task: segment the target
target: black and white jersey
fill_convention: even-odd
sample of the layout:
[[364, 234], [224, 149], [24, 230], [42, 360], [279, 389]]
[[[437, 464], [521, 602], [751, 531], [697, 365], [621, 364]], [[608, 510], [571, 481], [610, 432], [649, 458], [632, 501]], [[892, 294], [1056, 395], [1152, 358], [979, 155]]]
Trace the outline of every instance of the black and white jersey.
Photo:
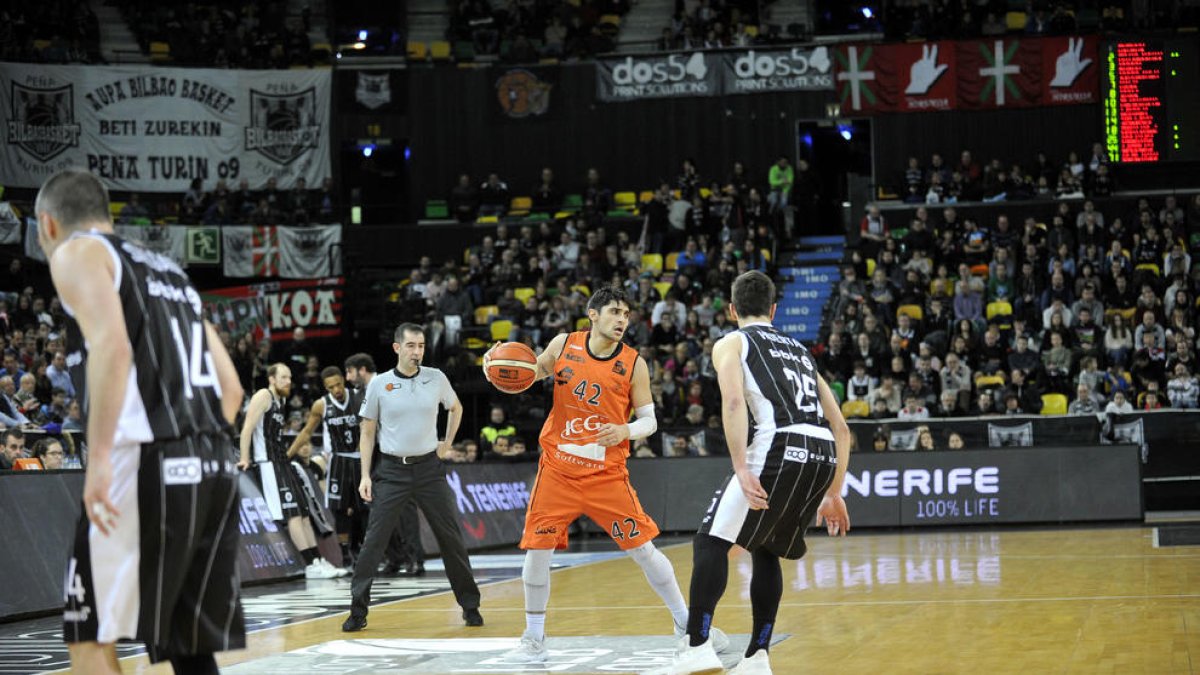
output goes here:
[[[172, 260], [113, 234], [94, 231], [72, 234], [103, 242], [114, 262], [114, 285], [119, 295], [132, 352], [132, 365], [114, 441], [115, 446], [149, 443], [224, 431], [228, 426], [221, 411], [221, 390], [204, 328], [201, 298], [182, 269]], [[87, 411], [86, 378], [87, 347], [72, 308], [64, 303], [67, 319], [67, 360], [73, 383]]]
[[283, 432], [285, 424], [285, 400], [272, 396], [270, 405], [261, 418], [253, 431], [252, 444], [253, 460], [257, 463], [265, 462], [286, 463], [290, 461], [286, 454], [290, 444], [284, 439]]
[[362, 395], [354, 390], [347, 389], [345, 402], [337, 402], [330, 393], [324, 396], [324, 449], [334, 454], [358, 456], [359, 444], [359, 418], [357, 413], [362, 403]]
[[782, 333], [769, 324], [750, 324], [737, 331], [742, 341], [741, 353], [747, 404], [753, 420], [755, 434], [762, 432], [772, 432], [796, 425], [828, 428], [818, 393], [816, 365], [812, 356], [802, 343]]

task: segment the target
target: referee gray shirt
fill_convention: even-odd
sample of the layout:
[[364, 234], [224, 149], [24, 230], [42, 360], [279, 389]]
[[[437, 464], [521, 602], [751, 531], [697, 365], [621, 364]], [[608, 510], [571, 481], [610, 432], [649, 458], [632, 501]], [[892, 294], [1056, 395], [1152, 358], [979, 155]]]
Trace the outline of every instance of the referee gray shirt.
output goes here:
[[405, 377], [395, 369], [376, 375], [369, 384], [359, 415], [364, 419], [377, 420], [380, 449], [386, 454], [399, 457], [423, 455], [436, 450], [438, 443], [437, 431], [438, 407], [451, 408], [458, 400], [449, 380], [440, 369], [421, 367], [413, 377]]

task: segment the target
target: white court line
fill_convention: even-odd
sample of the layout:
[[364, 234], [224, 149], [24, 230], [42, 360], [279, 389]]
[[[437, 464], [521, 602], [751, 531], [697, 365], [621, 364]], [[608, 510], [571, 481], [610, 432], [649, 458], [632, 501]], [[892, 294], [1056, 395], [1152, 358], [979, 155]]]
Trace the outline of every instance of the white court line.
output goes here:
[[[1102, 602], [1140, 600], [1200, 599], [1200, 594], [1167, 594], [1161, 595], [1118, 596], [1080, 596], [958, 599], [902, 600], [846, 601], [810, 602], [782, 602], [779, 607], [803, 608], [808, 607], [880, 606], [941, 604], [945, 605], [966, 604], [998, 604], [1058, 602]], [[577, 606], [551, 608], [557, 612], [621, 611], [638, 610], [662, 610], [662, 604], [653, 605], [597, 606]], [[384, 611], [427, 612], [445, 612], [445, 609], [434, 609], [390, 608]], [[489, 612], [524, 612], [523, 608], [491, 608]], [[722, 603], [722, 608], [752, 608], [751, 604]]]
[[[347, 613], [340, 611], [333, 614], [294, 621], [280, 626], [275, 626], [247, 631], [247, 637], [251, 635], [276, 630], [280, 630], [294, 626], [335, 618]], [[379, 611], [394, 605], [420, 599], [452, 594], [454, 589], [445, 590], [396, 600], [370, 606], [369, 612]], [[627, 559], [627, 554], [620, 557], [596, 560], [550, 570], [552, 574], [569, 569], [575, 569]], [[521, 576], [497, 580], [477, 585], [481, 588], [516, 582], [521, 582]], [[681, 546], [691, 545], [691, 541], [687, 541], [660, 547], [660, 551]], [[146, 652], [124, 657], [120, 661], [147, 657]], [[443, 609], [429, 609], [419, 611], [430, 611], [445, 612], [451, 610]], [[58, 671], [48, 671], [48, 673], [69, 673], [69, 669]], [[487, 612], [500, 611], [500, 608], [487, 608]], [[340, 628], [336, 633], [341, 634]]]

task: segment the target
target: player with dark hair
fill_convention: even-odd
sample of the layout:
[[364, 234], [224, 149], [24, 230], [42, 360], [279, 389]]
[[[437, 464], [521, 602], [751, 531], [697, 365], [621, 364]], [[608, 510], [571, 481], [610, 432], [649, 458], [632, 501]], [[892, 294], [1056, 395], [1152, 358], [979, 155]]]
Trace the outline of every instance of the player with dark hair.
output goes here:
[[288, 456], [294, 456], [305, 443], [309, 442], [317, 426], [323, 424], [323, 448], [330, 454], [326, 493], [326, 505], [334, 514], [338, 535], [345, 555], [356, 554], [361, 545], [366, 527], [366, 513], [357, 490], [361, 477], [358, 412], [361, 407], [363, 391], [348, 390], [341, 369], [330, 365], [321, 372], [322, 382], [327, 393], [312, 404], [306, 423], [288, 449]]
[[39, 242], [48, 259], [53, 282], [68, 316], [66, 348], [72, 381], [84, 404], [89, 452], [83, 495], [83, 508], [66, 577], [64, 640], [69, 644], [73, 673], [120, 673], [114, 642], [127, 637], [145, 642], [152, 662], [167, 660], [183, 675], [217, 673], [214, 652], [245, 647], [244, 626], [236, 564], [239, 556], [238, 478], [227, 437], [244, 395], [234, 367], [213, 326], [203, 321], [200, 297], [176, 262], [116, 236], [111, 223], [107, 191], [95, 176], [77, 169], [55, 173], [41, 188], [35, 205]]
[[[597, 289], [587, 304], [591, 330], [556, 335], [538, 358], [535, 379], [554, 377], [553, 406], [540, 435], [541, 458], [537, 477], [531, 492], [520, 548], [527, 550], [522, 575], [525, 591], [526, 627], [519, 646], [504, 657], [510, 662], [539, 663], [547, 661], [544, 626], [550, 587], [550, 565], [553, 551], [567, 546], [568, 526], [583, 514], [607, 530], [617, 545], [632, 557], [673, 616], [677, 635], [683, 635], [688, 612], [669, 560], [652, 543], [660, 530], [641, 505], [630, 483], [626, 460], [630, 453], [630, 441], [650, 437], [657, 428], [647, 362], [630, 346], [621, 342], [629, 319], [630, 303], [622, 289], [608, 286]], [[482, 364], [486, 378], [491, 355], [490, 349]], [[631, 413], [636, 414], [636, 421], [627, 424]]]
[[[802, 344], [770, 325], [775, 312], [775, 288], [771, 279], [759, 271], [741, 274], [733, 283], [730, 312], [740, 328], [717, 341], [712, 355], [722, 396], [722, 418], [734, 473], [716, 493], [694, 542], [687, 636], [682, 639], [671, 665], [651, 671], [654, 675], [672, 675], [722, 669], [710, 632], [714, 611], [728, 583], [728, 553], [735, 543], [750, 552], [754, 564], [750, 588], [753, 624], [751, 639], [742, 661], [730, 672], [739, 675], [766, 675], [771, 673], [767, 655], [783, 588], [780, 558], [800, 559], [806, 551], [804, 529], [816, 518], [819, 525], [824, 518], [830, 535], [843, 535], [851, 528], [846, 507], [840, 494], [850, 455], [850, 432], [831, 390], [817, 372], [812, 356]], [[748, 445], [749, 417], [753, 416], [753, 436]]]

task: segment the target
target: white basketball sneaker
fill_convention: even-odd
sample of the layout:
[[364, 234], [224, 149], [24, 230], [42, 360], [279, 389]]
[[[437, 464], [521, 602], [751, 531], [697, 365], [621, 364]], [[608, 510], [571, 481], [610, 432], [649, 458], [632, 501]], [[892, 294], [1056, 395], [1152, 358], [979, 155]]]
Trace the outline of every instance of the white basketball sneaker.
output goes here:
[[527, 632], [522, 635], [519, 646], [507, 652], [502, 657], [506, 662], [516, 664], [538, 664], [546, 662], [548, 658], [548, 651], [545, 646], [545, 638], [537, 639]]
[[[721, 630], [715, 627], [710, 627], [709, 641], [712, 645], [715, 652], [719, 654], [726, 652], [729, 647], [730, 641], [727, 635]], [[686, 633], [686, 629], [677, 625], [675, 625], [674, 632], [676, 638], [682, 638]]]
[[305, 568], [305, 575], [306, 579], [314, 580], [331, 579], [338, 577], [336, 569], [322, 558], [317, 558]]
[[723, 665], [714, 648], [712, 639], [696, 647], [691, 647], [689, 638], [685, 635], [679, 640], [672, 662], [667, 665], [646, 671], [641, 675], [690, 675], [704, 673], [717, 673], [724, 671]]
[[773, 675], [769, 662], [767, 651], [758, 650], [753, 656], [741, 660], [733, 669], [729, 671], [729, 675]]

